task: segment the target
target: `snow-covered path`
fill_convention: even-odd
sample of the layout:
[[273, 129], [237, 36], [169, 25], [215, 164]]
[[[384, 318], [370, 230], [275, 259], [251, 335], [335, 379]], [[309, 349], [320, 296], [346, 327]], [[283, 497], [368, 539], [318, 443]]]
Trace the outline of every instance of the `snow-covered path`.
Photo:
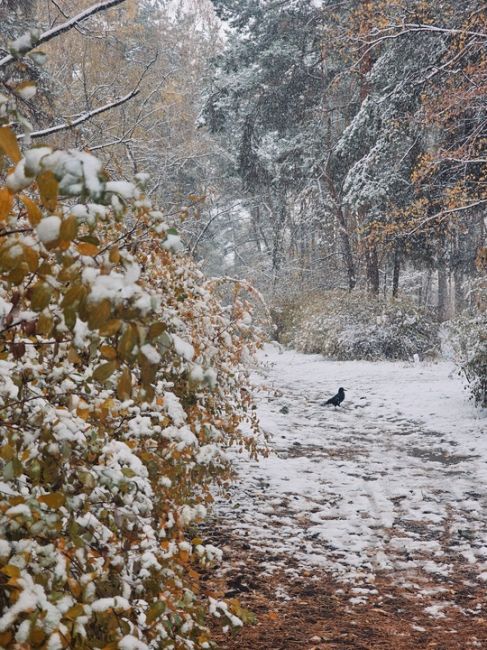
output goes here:
[[[245, 536], [252, 547], [266, 551], [269, 564], [282, 565], [292, 557], [291, 567], [322, 566], [344, 580], [354, 580], [358, 600], [374, 589], [374, 577], [379, 572], [394, 572], [394, 581], [419, 590], [446, 582], [455, 573], [466, 581], [487, 580], [487, 420], [472, 406], [452, 365], [445, 362], [430, 365], [386, 362], [331, 362], [319, 356], [279, 350], [270, 344], [261, 355], [265, 368], [255, 376], [260, 385], [257, 391], [258, 411], [263, 429], [269, 434], [270, 455], [256, 462], [240, 457], [236, 459], [239, 477], [228, 500], [219, 501], [216, 512], [237, 535]], [[324, 398], [335, 393], [340, 385], [349, 390], [342, 408], [321, 406]], [[441, 603], [433, 613], [441, 614]]]

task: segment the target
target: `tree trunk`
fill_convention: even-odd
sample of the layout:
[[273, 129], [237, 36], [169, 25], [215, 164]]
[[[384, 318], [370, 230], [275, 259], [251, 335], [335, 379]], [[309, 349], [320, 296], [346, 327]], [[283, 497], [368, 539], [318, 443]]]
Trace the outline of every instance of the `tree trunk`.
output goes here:
[[463, 285], [463, 273], [462, 269], [457, 267], [454, 271], [454, 297], [455, 313], [458, 314], [462, 312], [465, 307], [465, 303]]
[[337, 218], [339, 225], [339, 230], [347, 272], [349, 290], [352, 291], [356, 284], [356, 275], [355, 264], [347, 225], [347, 221], [341, 206], [340, 206], [337, 212]]
[[377, 249], [375, 244], [366, 243], [366, 259], [367, 277], [369, 289], [374, 295], [378, 295], [380, 287], [379, 269]]
[[441, 257], [438, 263], [438, 317], [441, 323], [448, 319], [448, 276], [445, 258]]
[[400, 272], [401, 260], [401, 243], [397, 242], [394, 250], [393, 267], [392, 294], [393, 298], [397, 298], [399, 287]]
[[273, 236], [272, 264], [273, 276], [274, 279], [273, 284], [275, 288], [284, 257], [283, 252], [284, 230], [286, 222], [286, 207], [285, 200], [281, 195], [277, 202], [277, 218], [274, 219], [273, 228], [274, 229]]
[[457, 233], [454, 250], [454, 267], [453, 271], [454, 289], [454, 308], [455, 314], [461, 313], [465, 308], [465, 301], [463, 287], [464, 270], [463, 263], [463, 253], [459, 234]]
[[432, 277], [432, 270], [428, 269], [426, 276], [423, 280], [421, 289], [421, 293], [420, 306], [428, 306], [430, 296]]
[[250, 213], [252, 228], [255, 240], [256, 247], [258, 252], [261, 253], [262, 251], [258, 225], [260, 221], [260, 210], [259, 206], [255, 206], [250, 208]]
[[335, 204], [335, 213], [338, 224], [338, 229], [340, 236], [345, 264], [347, 272], [348, 285], [350, 292], [355, 287], [357, 279], [356, 276], [356, 270], [348, 224], [344, 210], [332, 179], [327, 175], [326, 179], [329, 193]]

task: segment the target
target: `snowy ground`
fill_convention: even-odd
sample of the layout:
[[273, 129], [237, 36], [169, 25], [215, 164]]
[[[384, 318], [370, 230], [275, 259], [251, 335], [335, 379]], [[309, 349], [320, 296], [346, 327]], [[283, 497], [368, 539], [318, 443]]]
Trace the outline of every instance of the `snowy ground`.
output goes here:
[[[487, 419], [471, 404], [452, 365], [445, 362], [430, 365], [395, 362], [332, 362], [317, 356], [279, 350], [270, 344], [260, 356], [265, 368], [256, 374], [258, 411], [262, 426], [269, 436], [270, 456], [257, 462], [240, 457], [236, 459], [239, 477], [230, 499], [218, 502], [217, 515], [236, 533], [247, 538], [252, 547], [266, 551], [270, 569], [292, 559], [291, 567], [320, 566], [331, 570], [338, 578], [356, 583], [357, 602], [374, 592], [374, 577], [380, 572], [391, 572], [397, 582], [411, 589], [445, 591], [430, 614], [442, 617], [442, 607], [448, 607], [447, 588], [442, 586], [454, 572], [467, 582], [487, 581]], [[322, 406], [323, 399], [334, 394], [340, 385], [348, 389], [342, 408]]]

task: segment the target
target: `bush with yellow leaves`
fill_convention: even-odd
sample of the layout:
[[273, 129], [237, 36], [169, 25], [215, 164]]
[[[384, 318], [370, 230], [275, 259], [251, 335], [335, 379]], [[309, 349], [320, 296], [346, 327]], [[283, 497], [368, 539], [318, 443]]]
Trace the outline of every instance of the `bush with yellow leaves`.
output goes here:
[[16, 135], [7, 124], [9, 110], [3, 111], [5, 125], [0, 128], [1, 176], [0, 205], [0, 648], [90, 649], [209, 648], [211, 643], [205, 621], [210, 613], [227, 625], [242, 625], [229, 605], [199, 594], [199, 568], [217, 559], [220, 551], [187, 533], [204, 516], [211, 496], [209, 487], [229, 474], [224, 448], [235, 443], [255, 452], [257, 427], [245, 385], [247, 378], [243, 363], [254, 347], [247, 305], [235, 292], [233, 303], [223, 306], [195, 264], [181, 253], [181, 239], [144, 195], [145, 175], [139, 175], [133, 183], [109, 180], [97, 159], [86, 152], [54, 150], [47, 146], [19, 149]]

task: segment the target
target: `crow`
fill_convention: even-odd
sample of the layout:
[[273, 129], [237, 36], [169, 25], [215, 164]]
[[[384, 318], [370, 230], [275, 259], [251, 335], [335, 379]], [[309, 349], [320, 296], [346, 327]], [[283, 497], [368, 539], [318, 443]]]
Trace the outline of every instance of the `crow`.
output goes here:
[[325, 402], [324, 405], [327, 405], [340, 406], [343, 401], [344, 401], [345, 397], [345, 389], [342, 387], [340, 387], [337, 394], [332, 397]]

